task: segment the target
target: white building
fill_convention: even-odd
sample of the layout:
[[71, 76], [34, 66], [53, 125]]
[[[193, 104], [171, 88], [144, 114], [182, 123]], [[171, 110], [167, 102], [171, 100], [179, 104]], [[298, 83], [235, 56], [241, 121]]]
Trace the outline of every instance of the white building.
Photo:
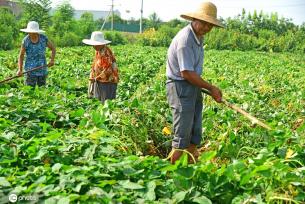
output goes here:
[[[104, 19], [109, 15], [111, 15], [109, 11], [105, 11], [91, 10], [74, 10], [74, 18], [78, 20], [79, 20], [83, 13], [88, 12], [93, 14], [93, 19], [96, 20], [103, 18]], [[120, 14], [119, 10], [114, 10], [114, 14], [120, 16], [121, 16], [121, 12]], [[50, 11], [50, 15], [53, 15], [55, 13], [55, 9], [53, 7]]]
[[[110, 12], [109, 11], [105, 11], [89, 10], [75, 10], [74, 13], [74, 18], [76, 19], [80, 19], [80, 17], [81, 17], [83, 13], [88, 12], [92, 13], [93, 15], [93, 19], [96, 20], [103, 18], [104, 20], [108, 15], [112, 15], [108, 13]], [[121, 14], [118, 10], [114, 10], [114, 14], [120, 16], [121, 16]]]

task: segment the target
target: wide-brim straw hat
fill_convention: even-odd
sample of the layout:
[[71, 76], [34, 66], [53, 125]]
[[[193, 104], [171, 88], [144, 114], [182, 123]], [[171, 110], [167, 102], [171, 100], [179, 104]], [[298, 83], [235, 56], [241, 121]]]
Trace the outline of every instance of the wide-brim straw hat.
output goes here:
[[35, 21], [31, 21], [27, 24], [27, 28], [23, 29], [20, 29], [20, 31], [28, 33], [44, 33], [45, 31], [39, 29], [39, 24]]
[[198, 9], [194, 12], [186, 13], [187, 14], [182, 14], [181, 17], [187, 20], [193, 21], [195, 19], [201, 20], [212, 24], [218, 27], [220, 27], [224, 28], [224, 26], [217, 18], [217, 8], [213, 3], [209, 2], [203, 2]]
[[91, 35], [91, 39], [84, 39], [81, 41], [85, 44], [94, 46], [97, 45], [103, 45], [111, 43], [111, 41], [105, 40], [104, 35], [102, 32], [98, 31], [93, 31]]

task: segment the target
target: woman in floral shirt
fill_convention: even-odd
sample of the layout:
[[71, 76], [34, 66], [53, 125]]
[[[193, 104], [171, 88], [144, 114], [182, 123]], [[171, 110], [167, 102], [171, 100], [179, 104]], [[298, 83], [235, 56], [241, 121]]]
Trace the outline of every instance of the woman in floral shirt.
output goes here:
[[90, 97], [93, 96], [98, 99], [103, 103], [108, 99], [115, 99], [116, 97], [117, 84], [119, 80], [118, 72], [118, 68], [117, 66], [115, 57], [112, 52], [110, 48], [106, 45], [112, 41], [105, 40], [103, 33], [99, 31], [96, 31], [91, 34], [91, 39], [84, 39], [83, 42], [88, 45], [92, 45], [95, 50], [95, 57], [92, 66], [89, 80], [90, 80], [89, 84], [88, 93]]

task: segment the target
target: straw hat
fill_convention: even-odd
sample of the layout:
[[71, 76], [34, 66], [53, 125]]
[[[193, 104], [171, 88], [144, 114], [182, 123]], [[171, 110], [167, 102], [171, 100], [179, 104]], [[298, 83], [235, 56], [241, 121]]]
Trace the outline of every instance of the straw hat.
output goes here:
[[187, 20], [192, 20], [196, 19], [208, 22], [218, 27], [223, 27], [224, 29], [224, 25], [217, 19], [217, 9], [215, 5], [213, 3], [209, 2], [203, 2], [197, 10], [197, 11], [189, 13], [183, 14], [182, 13], [181, 17]]
[[27, 24], [27, 28], [25, 29], [20, 29], [20, 31], [28, 33], [42, 33], [46, 31], [44, 31], [39, 29], [39, 24], [35, 21], [31, 21]]
[[104, 39], [104, 34], [102, 32], [98, 31], [93, 31], [91, 35], [91, 39], [83, 39], [82, 42], [88, 45], [103, 45], [111, 43], [112, 42]]

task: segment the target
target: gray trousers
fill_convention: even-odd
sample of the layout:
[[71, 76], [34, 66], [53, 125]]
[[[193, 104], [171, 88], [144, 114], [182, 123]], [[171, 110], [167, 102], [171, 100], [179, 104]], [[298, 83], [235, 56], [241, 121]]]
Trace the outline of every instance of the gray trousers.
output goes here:
[[89, 97], [93, 97], [98, 99], [99, 100], [103, 103], [108, 99], [115, 99], [116, 97], [117, 84], [115, 83], [104, 83], [97, 81], [89, 83], [88, 91]]
[[202, 137], [202, 119], [203, 99], [200, 88], [193, 85], [186, 81], [168, 80], [166, 83], [167, 99], [172, 111], [173, 121], [173, 125], [174, 137], [172, 143], [173, 148], [185, 149], [191, 144], [199, 145], [201, 141]]

